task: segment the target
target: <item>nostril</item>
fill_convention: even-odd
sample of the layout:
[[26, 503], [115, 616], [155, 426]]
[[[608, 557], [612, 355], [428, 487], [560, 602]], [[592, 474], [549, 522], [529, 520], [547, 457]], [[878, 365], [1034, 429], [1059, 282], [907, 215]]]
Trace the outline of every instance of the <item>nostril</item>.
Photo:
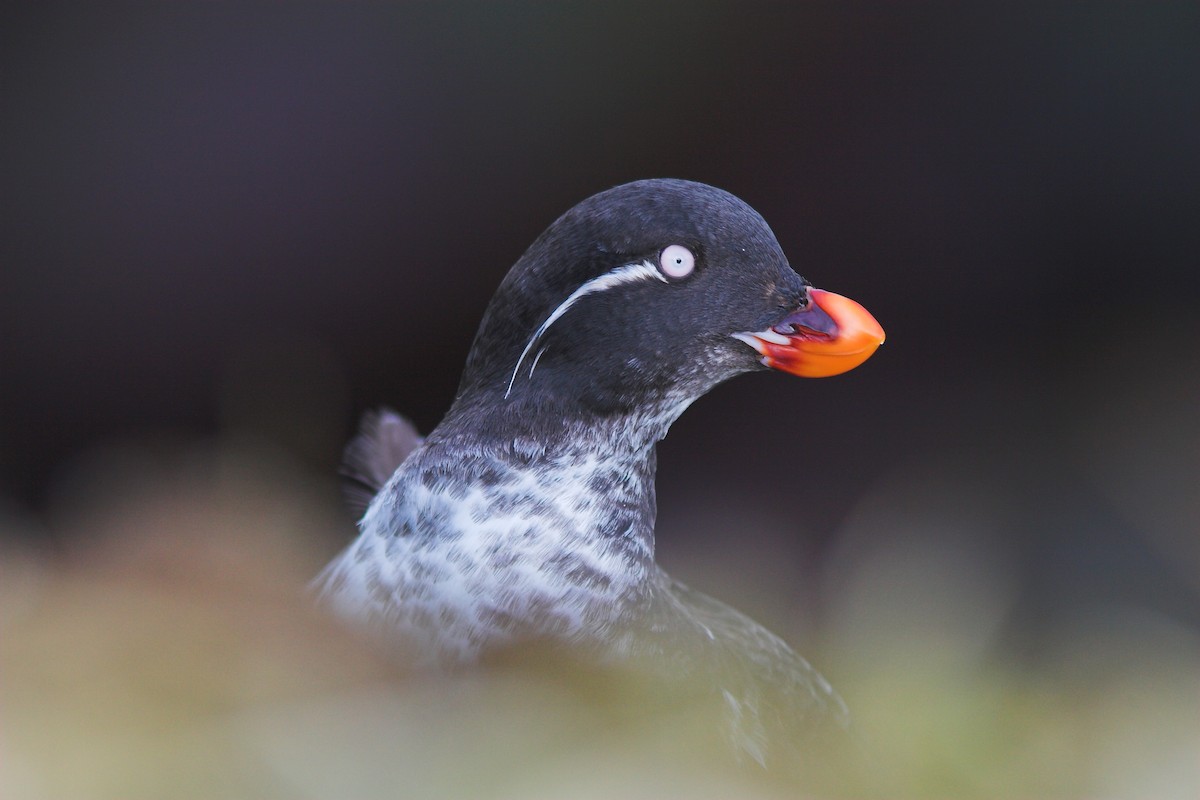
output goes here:
[[812, 305], [812, 299], [806, 286], [796, 289], [787, 290], [777, 297], [780, 310], [786, 314], [785, 319], [773, 326], [773, 330], [782, 334], [787, 335], [795, 332], [795, 326], [791, 321], [795, 314], [809, 309]]

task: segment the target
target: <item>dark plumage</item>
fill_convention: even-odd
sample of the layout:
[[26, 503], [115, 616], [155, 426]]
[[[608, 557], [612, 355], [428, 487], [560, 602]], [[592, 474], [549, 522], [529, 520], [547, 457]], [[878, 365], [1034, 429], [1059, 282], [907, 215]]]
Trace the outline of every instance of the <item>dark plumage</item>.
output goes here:
[[655, 444], [690, 403], [730, 376], [770, 366], [803, 375], [833, 374], [859, 364], [883, 339], [877, 323], [853, 301], [813, 289], [792, 270], [764, 220], [744, 202], [714, 187], [677, 180], [647, 180], [621, 186], [586, 199], [542, 233], [502, 281], [481, 323], [452, 409], [423, 442], [393, 413], [370, 417], [348, 452], [348, 474], [375, 493], [360, 522], [360, 537], [317, 578], [323, 601], [413, 660], [438, 665], [469, 663], [497, 647], [528, 639], [557, 641], [601, 661], [638, 658], [709, 686], [741, 751], [764, 763], [785, 739], [823, 719], [844, 720], [845, 708], [822, 677], [777, 637], [738, 612], [671, 579], [654, 562]]

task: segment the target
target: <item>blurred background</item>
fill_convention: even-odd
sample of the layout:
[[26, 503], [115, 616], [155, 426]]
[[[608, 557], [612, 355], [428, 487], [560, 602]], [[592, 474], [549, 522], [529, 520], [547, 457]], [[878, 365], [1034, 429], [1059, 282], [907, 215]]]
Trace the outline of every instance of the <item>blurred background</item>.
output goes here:
[[[188, 786], [250, 796], [387, 796], [394, 739], [436, 750], [438, 718], [363, 654], [341, 656], [292, 592], [354, 534], [335, 482], [340, 450], [364, 409], [390, 404], [428, 431], [448, 406], [483, 308], [506, 270], [552, 219], [588, 194], [635, 178], [667, 176], [712, 182], [760, 210], [801, 275], [862, 302], [883, 323], [889, 342], [863, 369], [823, 382], [764, 373], [732, 381], [691, 407], [660, 448], [658, 555], [670, 571], [767, 622], [819, 665], [846, 697], [885, 777], [847, 783], [858, 795], [1188, 797], [1200, 795], [1200, 294], [1200, 6], [1191, 3], [987, 4], [804, 3], [243, 3], [35, 4], [6, 12], [0, 35], [2, 211], [0, 249], [0, 649], [5, 683], [0, 779], [6, 797], [169, 796]], [[377, 750], [353, 750], [361, 785], [308, 773], [329, 741], [293, 743], [296, 716], [350, 686]], [[583, 748], [468, 787], [440, 783], [445, 759], [413, 757], [447, 796], [557, 796]], [[659, 794], [679, 776], [646, 777], [637, 758], [616, 757], [597, 796]], [[315, 724], [348, 730], [346, 705], [331, 704]], [[216, 784], [195, 753], [232, 763]], [[726, 784], [698, 782], [696, 796], [729, 796]], [[449, 720], [471, 719], [474, 705], [459, 699]], [[540, 695], [547, 715], [569, 705]], [[143, 769], [148, 745], [162, 770]]]

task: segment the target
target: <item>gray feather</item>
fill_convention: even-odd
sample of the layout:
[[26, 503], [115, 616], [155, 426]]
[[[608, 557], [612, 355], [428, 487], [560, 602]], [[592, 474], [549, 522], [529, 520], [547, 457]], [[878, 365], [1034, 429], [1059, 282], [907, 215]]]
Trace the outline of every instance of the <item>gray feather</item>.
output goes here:
[[363, 416], [357, 434], [344, 449], [341, 473], [344, 480], [344, 495], [347, 506], [358, 516], [362, 515], [372, 499], [391, 477], [408, 456], [424, 441], [410, 421], [387, 407], [366, 412]]

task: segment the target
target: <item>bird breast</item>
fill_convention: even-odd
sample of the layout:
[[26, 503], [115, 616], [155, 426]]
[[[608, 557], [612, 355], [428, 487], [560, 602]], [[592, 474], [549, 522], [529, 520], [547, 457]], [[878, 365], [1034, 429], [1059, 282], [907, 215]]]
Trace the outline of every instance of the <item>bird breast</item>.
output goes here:
[[601, 640], [645, 598], [653, 565], [653, 472], [644, 459], [603, 458], [593, 453], [563, 455], [522, 464], [520, 454], [455, 453], [425, 446], [414, 453], [374, 499], [360, 523], [361, 535], [319, 580], [321, 591], [338, 613], [363, 625], [418, 661], [447, 664], [474, 660], [487, 648], [529, 638], [560, 640], [575, 644]]

